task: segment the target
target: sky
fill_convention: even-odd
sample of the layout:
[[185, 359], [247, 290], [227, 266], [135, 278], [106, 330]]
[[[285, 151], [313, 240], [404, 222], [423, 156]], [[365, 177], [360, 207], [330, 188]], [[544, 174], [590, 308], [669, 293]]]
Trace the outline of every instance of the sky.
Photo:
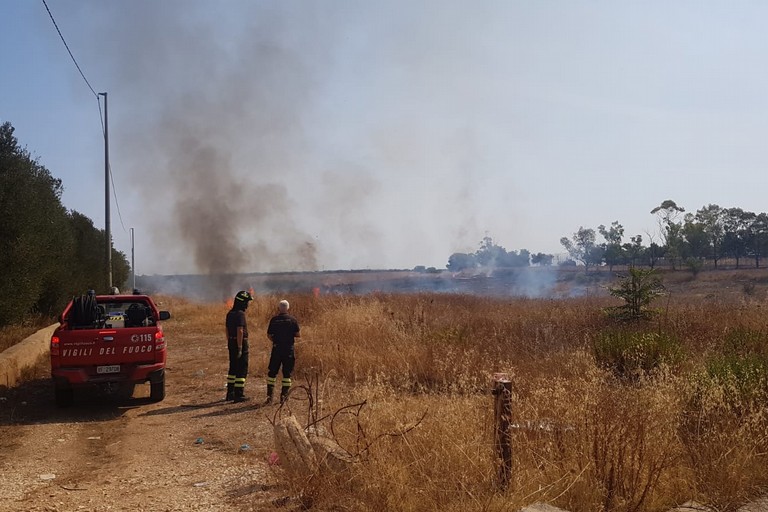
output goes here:
[[[96, 92], [107, 92], [110, 164], [114, 183], [111, 222], [114, 245], [131, 259], [130, 227], [135, 229], [135, 268], [139, 275], [310, 270], [444, 267], [453, 252], [474, 252], [485, 235], [507, 249], [562, 254], [561, 237], [618, 221], [629, 236], [658, 237], [658, 221], [649, 211], [669, 198], [690, 212], [711, 204], [763, 213], [765, 206], [768, 118], [768, 37], [764, 29], [768, 4], [761, 1], [387, 1], [147, 1], [46, 0], [80, 68]], [[64, 185], [63, 204], [90, 217], [98, 228], [104, 228], [104, 140], [98, 102], [67, 53], [41, 0], [3, 0], [0, 4], [0, 122], [11, 121], [18, 139]]]

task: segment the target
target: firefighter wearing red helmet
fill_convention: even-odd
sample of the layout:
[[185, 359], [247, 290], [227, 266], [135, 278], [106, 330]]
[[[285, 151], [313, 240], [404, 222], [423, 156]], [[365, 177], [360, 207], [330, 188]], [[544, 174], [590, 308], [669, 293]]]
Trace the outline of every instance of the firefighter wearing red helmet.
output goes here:
[[245, 312], [253, 298], [248, 291], [240, 291], [235, 295], [232, 307], [226, 317], [226, 331], [229, 359], [229, 369], [227, 377], [227, 386], [226, 401], [242, 402], [248, 399], [244, 395], [244, 391], [248, 368], [249, 349], [248, 344], [248, 332]]

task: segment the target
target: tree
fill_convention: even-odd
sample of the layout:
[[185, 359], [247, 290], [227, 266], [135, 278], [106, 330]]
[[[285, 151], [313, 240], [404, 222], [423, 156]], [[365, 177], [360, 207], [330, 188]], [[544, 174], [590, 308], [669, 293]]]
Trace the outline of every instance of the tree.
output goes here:
[[454, 272], [459, 272], [463, 270], [477, 268], [477, 263], [474, 254], [460, 253], [453, 253], [449, 258], [448, 264], [446, 266], [449, 271]]
[[514, 250], [508, 251], [503, 247], [495, 243], [491, 237], [487, 236], [480, 242], [480, 247], [475, 254], [475, 261], [479, 267], [492, 267], [490, 268], [503, 267], [505, 268], [512, 267], [530, 266], [530, 252], [525, 249], [520, 250], [519, 252]]
[[504, 248], [496, 244], [490, 236], [485, 236], [481, 242], [479, 248], [475, 254], [475, 259], [478, 265], [482, 267], [489, 267], [502, 266], [507, 253]]
[[529, 251], [525, 249], [521, 249], [519, 252], [514, 250], [507, 251], [502, 260], [501, 266], [508, 267], [523, 267], [530, 266], [531, 260], [531, 255]]
[[555, 255], [545, 254], [540, 252], [535, 254], [531, 255], [531, 263], [535, 265], [544, 266], [551, 266]]
[[710, 252], [710, 238], [707, 233], [705, 225], [697, 221], [694, 215], [689, 213], [685, 215], [684, 221], [680, 229], [681, 241], [679, 245], [680, 250], [678, 254], [681, 258], [701, 260], [706, 259]]
[[[76, 292], [90, 289], [107, 291], [108, 286], [108, 278], [106, 272], [106, 263], [104, 259], [105, 232], [96, 228], [91, 219], [76, 211], [71, 211], [70, 216], [70, 229], [74, 240], [75, 250], [70, 266], [73, 280], [71, 289]], [[119, 287], [126, 283], [130, 272], [130, 268], [125, 254], [112, 248], [112, 265], [113, 283]]]
[[7, 122], [0, 126], [0, 238], [4, 246], [0, 254], [0, 266], [5, 274], [0, 282], [0, 326], [22, 320], [30, 312], [39, 311], [48, 314], [61, 303], [61, 297], [56, 288], [62, 281], [66, 280], [67, 270], [66, 266], [67, 256], [71, 250], [71, 241], [67, 237], [67, 218], [66, 211], [61, 202], [62, 185], [60, 180], [55, 178], [24, 149], [19, 146], [12, 125]]
[[756, 215], [748, 227], [748, 232], [747, 236], [748, 244], [748, 249], [755, 261], [755, 268], [759, 268], [760, 257], [768, 252], [768, 214], [761, 213]]
[[695, 220], [701, 224], [703, 232], [706, 236], [712, 258], [714, 262], [714, 267], [718, 268], [718, 261], [721, 255], [721, 248], [725, 231], [724, 226], [727, 211], [716, 204], [710, 204], [698, 210], [695, 215]]
[[722, 245], [723, 252], [736, 260], [736, 267], [739, 268], [741, 259], [747, 255], [751, 245], [753, 233], [751, 228], [757, 216], [754, 213], [745, 211], [740, 208], [729, 208], [724, 211], [724, 233]]
[[622, 244], [622, 240], [624, 232], [624, 228], [618, 221], [614, 221], [609, 229], [602, 225], [598, 226], [598, 230], [605, 240], [605, 244], [603, 244], [604, 258], [611, 272], [613, 271], [613, 266], [622, 262], [624, 257]]
[[578, 231], [572, 235], [572, 240], [565, 237], [560, 238], [560, 242], [568, 252], [571, 258], [576, 261], [584, 264], [586, 273], [589, 267], [595, 263], [596, 235], [594, 230], [589, 228], [580, 227]]
[[657, 271], [653, 269], [641, 269], [630, 266], [628, 275], [622, 277], [617, 286], [609, 288], [609, 293], [624, 300], [626, 304], [608, 309], [612, 314], [619, 319], [632, 321], [647, 318], [652, 312], [647, 308], [655, 299], [665, 294], [665, 290]]
[[[104, 254], [105, 234], [94, 227], [91, 220], [76, 212], [68, 213], [61, 201], [62, 183], [34, 159], [26, 149], [20, 148], [11, 123], [0, 124], [0, 239], [4, 243], [0, 254], [0, 266], [4, 273], [0, 286], [0, 326], [22, 321], [29, 313], [40, 313], [51, 316], [59, 312], [69, 298], [90, 288], [107, 292], [106, 262]], [[113, 282], [121, 284], [126, 283], [129, 273], [129, 266], [124, 253], [112, 249]]]
[[652, 209], [650, 213], [657, 215], [660, 228], [660, 232], [664, 240], [666, 257], [670, 259], [674, 271], [677, 259], [680, 257], [682, 250], [681, 223], [677, 222], [677, 219], [681, 213], [685, 212], [684, 208], [680, 207], [672, 200], [665, 200], [658, 206]]
[[642, 242], [642, 235], [636, 235], [629, 238], [632, 243], [625, 243], [623, 247], [625, 253], [629, 259], [630, 263], [630, 266], [635, 266], [636, 262], [640, 259], [643, 253], [644, 249]]

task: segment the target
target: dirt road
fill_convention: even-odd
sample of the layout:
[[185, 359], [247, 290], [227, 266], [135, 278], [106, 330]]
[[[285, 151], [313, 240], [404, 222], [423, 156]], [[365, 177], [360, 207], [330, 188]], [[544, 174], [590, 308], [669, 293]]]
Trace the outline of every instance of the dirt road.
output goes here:
[[59, 409], [53, 404], [47, 362], [41, 362], [31, 379], [13, 389], [0, 391], [0, 511], [197, 511], [271, 510], [285, 500], [285, 490], [278, 484], [280, 467], [267, 464], [273, 445], [272, 430], [269, 421], [277, 407], [262, 407], [264, 355], [252, 350], [251, 363], [253, 370], [246, 389], [259, 400], [237, 404], [222, 402], [226, 357], [220, 339], [202, 336], [176, 335], [170, 321], [166, 329], [169, 346], [166, 400], [150, 404], [148, 385], [138, 386], [132, 397], [81, 392], [72, 408]]

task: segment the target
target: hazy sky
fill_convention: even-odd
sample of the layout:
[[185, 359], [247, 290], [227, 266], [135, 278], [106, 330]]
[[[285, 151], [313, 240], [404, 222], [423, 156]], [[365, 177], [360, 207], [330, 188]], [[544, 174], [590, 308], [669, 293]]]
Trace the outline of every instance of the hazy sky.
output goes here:
[[[507, 249], [560, 254], [559, 240], [580, 228], [620, 221], [628, 236], [658, 232], [651, 209], [670, 198], [691, 212], [710, 203], [765, 212], [768, 117], [768, 36], [765, 31], [768, 3], [760, 1], [501, 1], [497, 2], [409, 1], [116, 1], [48, 0], [48, 5], [84, 73], [97, 92], [108, 91], [110, 158], [122, 221], [113, 202], [112, 227], [115, 246], [130, 256], [129, 227], [136, 229], [136, 265], [138, 274], [366, 268], [444, 267], [451, 252], [472, 252], [486, 233]], [[0, 4], [0, 121], [11, 121], [19, 139], [65, 186], [64, 203], [104, 226], [104, 154], [98, 104], [71, 61], [41, 1], [3, 0]]]

